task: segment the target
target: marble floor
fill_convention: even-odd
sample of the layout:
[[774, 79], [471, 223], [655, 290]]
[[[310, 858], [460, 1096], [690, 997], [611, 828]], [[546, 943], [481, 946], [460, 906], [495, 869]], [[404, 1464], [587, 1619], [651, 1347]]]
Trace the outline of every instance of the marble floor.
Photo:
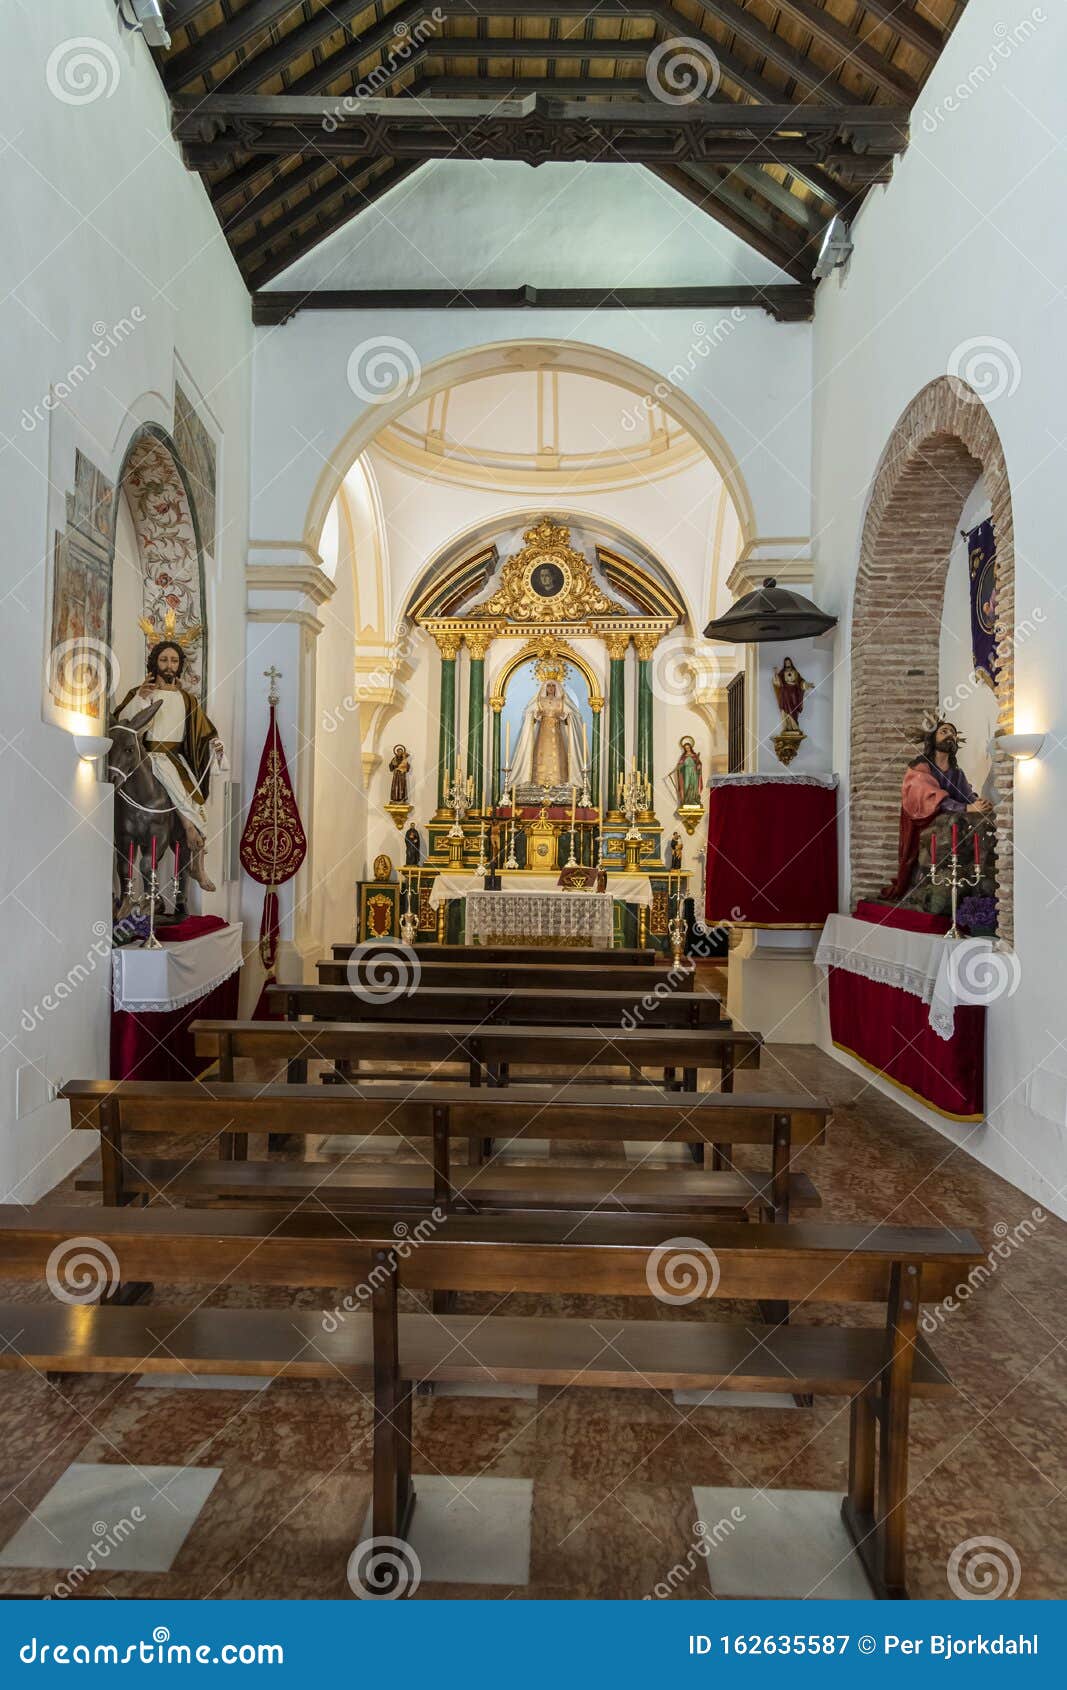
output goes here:
[[[499, 1386], [442, 1390], [415, 1402], [413, 1465], [418, 1496], [410, 1547], [414, 1598], [688, 1598], [863, 1595], [867, 1589], [837, 1518], [847, 1461], [847, 1410], [833, 1398], [799, 1409], [790, 1398]], [[5, 1372], [0, 1377], [0, 1596], [354, 1598], [364, 1575], [357, 1552], [370, 1495], [370, 1409], [364, 1394], [343, 1382], [270, 1382], [52, 1377]], [[960, 1389], [955, 1399], [914, 1405], [909, 1518], [911, 1595], [937, 1599], [967, 1592], [994, 1566], [998, 1593], [1037, 1598], [1067, 1597], [1067, 1297], [1067, 1225], [1044, 1217], [942, 1326], [934, 1344]], [[1033, 1214], [1034, 1203], [976, 1164], [956, 1142], [936, 1134], [812, 1047], [770, 1046], [760, 1072], [738, 1075], [738, 1090], [798, 1090], [831, 1098], [836, 1109], [827, 1144], [804, 1159], [823, 1196], [822, 1220], [968, 1225], [991, 1247]], [[680, 1310], [578, 1297], [491, 1299], [462, 1297], [465, 1312], [722, 1319], [723, 1304]], [[231, 1287], [208, 1298], [214, 1306], [331, 1306], [323, 1293]], [[336, 1138], [319, 1155], [383, 1154], [381, 1139], [358, 1151]], [[158, 1286], [159, 1304], [194, 1300], [192, 1286]], [[627, 1151], [590, 1143], [578, 1152], [621, 1165]], [[532, 1155], [573, 1158], [577, 1147], [537, 1144]], [[92, 1205], [68, 1180], [53, 1196]], [[26, 1287], [2, 1286], [4, 1299], [28, 1296]], [[399, 1139], [391, 1154], [412, 1154]]]

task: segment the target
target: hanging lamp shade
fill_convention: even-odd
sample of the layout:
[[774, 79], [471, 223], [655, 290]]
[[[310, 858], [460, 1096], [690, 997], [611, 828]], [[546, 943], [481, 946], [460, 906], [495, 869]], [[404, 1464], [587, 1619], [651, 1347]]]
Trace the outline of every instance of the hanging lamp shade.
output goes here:
[[739, 599], [724, 615], [711, 621], [704, 630], [705, 638], [733, 643], [755, 643], [793, 640], [818, 635], [835, 626], [838, 619], [820, 611], [812, 601], [792, 589], [779, 587], [774, 577], [766, 577], [761, 587]]

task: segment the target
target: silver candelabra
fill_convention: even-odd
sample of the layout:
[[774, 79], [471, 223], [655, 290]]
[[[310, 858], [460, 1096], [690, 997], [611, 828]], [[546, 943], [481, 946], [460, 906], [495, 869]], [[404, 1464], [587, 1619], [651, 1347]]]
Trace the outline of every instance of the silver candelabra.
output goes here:
[[625, 777], [619, 776], [619, 807], [630, 825], [625, 836], [627, 840], [640, 840], [642, 836], [636, 824], [638, 815], [649, 809], [651, 802], [651, 789], [649, 783], [642, 774], [632, 769]]
[[473, 777], [468, 776], [466, 782], [462, 780], [458, 767], [451, 785], [445, 796], [447, 807], [453, 810], [454, 820], [448, 834], [449, 838], [463, 838], [462, 822], [465, 818], [468, 811], [473, 793]]
[[[949, 869], [938, 870], [932, 861], [929, 879], [933, 885], [949, 885], [951, 894], [951, 926], [945, 937], [949, 939], [957, 939], [961, 937], [957, 924], [958, 893], [961, 887], [968, 889], [977, 885], [980, 879], [980, 864], [976, 861], [971, 872], [965, 873], [960, 870], [957, 846], [951, 846]], [[973, 837], [977, 840], [978, 836], [976, 831]]]

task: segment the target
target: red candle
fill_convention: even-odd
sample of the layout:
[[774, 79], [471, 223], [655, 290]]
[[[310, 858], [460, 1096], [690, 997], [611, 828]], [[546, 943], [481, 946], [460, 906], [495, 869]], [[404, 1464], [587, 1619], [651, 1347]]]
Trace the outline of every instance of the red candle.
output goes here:
[[151, 867], [153, 871], [157, 868], [157, 842], [154, 834], [151, 840]]
[[974, 829], [973, 835], [974, 861], [976, 868], [980, 866], [980, 850], [979, 835], [977, 829]]
[[954, 821], [951, 826], [951, 838], [952, 850], [955, 855], [957, 850], [958, 834], [958, 824]]
[[174, 870], [174, 878], [176, 883], [178, 881], [180, 872], [180, 859], [181, 849], [179, 843], [175, 843], [173, 848]]
[[930, 840], [931, 867], [936, 867], [936, 834], [931, 831]]

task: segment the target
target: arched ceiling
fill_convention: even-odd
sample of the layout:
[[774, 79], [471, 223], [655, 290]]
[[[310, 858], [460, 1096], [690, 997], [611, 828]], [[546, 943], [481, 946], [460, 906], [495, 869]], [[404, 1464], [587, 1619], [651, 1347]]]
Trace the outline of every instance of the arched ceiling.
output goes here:
[[650, 396], [642, 397], [604, 380], [575, 372], [531, 369], [481, 377], [417, 402], [380, 432], [371, 451], [427, 478], [478, 488], [541, 491], [614, 488], [671, 474], [698, 461], [702, 450], [696, 440]]

